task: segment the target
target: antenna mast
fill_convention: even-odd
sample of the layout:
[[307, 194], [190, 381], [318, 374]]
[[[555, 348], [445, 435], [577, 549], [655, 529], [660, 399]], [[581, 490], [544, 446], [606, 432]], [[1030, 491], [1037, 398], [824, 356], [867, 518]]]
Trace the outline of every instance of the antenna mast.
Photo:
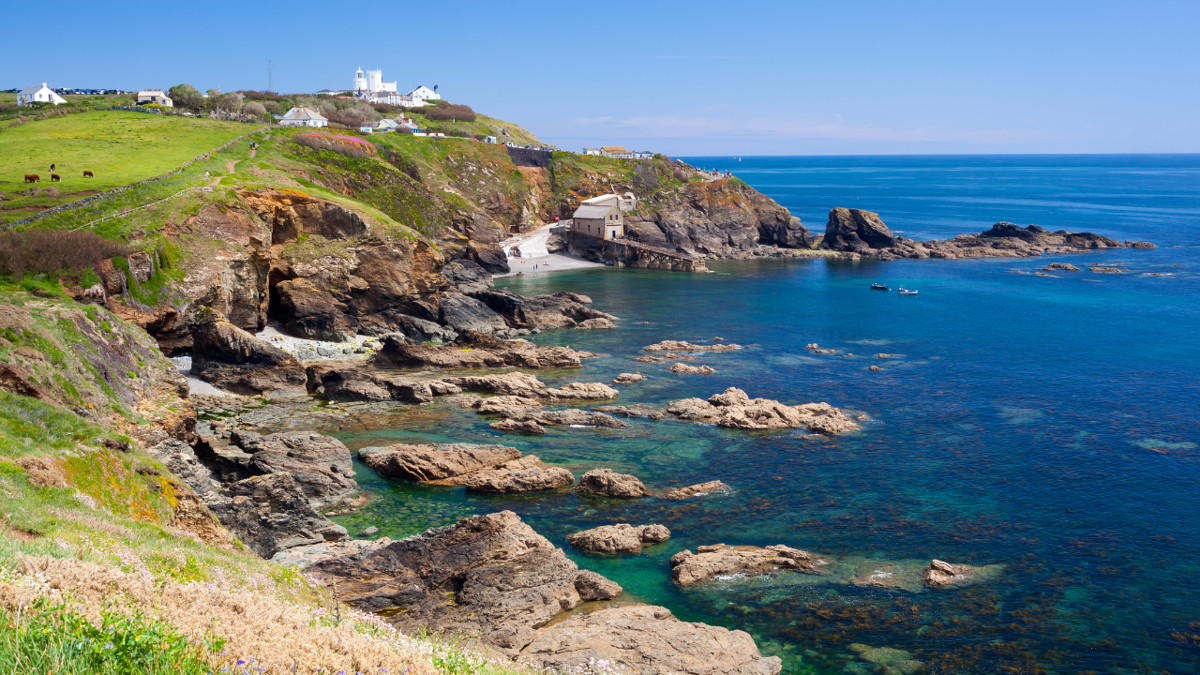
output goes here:
[[272, 61], [268, 59], [268, 93], [273, 93], [273, 80]]

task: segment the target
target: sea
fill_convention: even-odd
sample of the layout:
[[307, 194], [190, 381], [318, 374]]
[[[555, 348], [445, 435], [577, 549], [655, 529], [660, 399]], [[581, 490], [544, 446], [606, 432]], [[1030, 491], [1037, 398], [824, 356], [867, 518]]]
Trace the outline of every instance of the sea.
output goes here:
[[[337, 435], [352, 448], [396, 442], [467, 441], [509, 444], [579, 475], [598, 466], [636, 475], [654, 492], [719, 478], [732, 491], [678, 502], [653, 497], [628, 501], [583, 498], [569, 491], [497, 497], [387, 480], [358, 465], [358, 481], [376, 497], [361, 513], [337, 519], [354, 533], [372, 525], [396, 539], [475, 514], [511, 509], [578, 563], [621, 583], [628, 599], [668, 607], [678, 618], [747, 631], [764, 654], [781, 656], [785, 673], [1200, 673], [1200, 155], [1087, 156], [707, 157], [684, 158], [694, 166], [730, 172], [790, 209], [811, 230], [822, 233], [831, 207], [874, 210], [893, 231], [914, 239], [944, 239], [1006, 221], [1156, 243], [1155, 250], [1120, 249], [1051, 257], [946, 261], [762, 260], [712, 263], [708, 274], [606, 268], [502, 279], [496, 284], [521, 294], [577, 291], [622, 320], [614, 331], [545, 331], [534, 340], [600, 353], [578, 370], [538, 373], [546, 383], [610, 381], [621, 372], [642, 372], [649, 380], [620, 388], [620, 403], [664, 406], [673, 399], [710, 396], [731, 387], [784, 403], [827, 402], [862, 418], [862, 430], [836, 438], [796, 431], [748, 432], [674, 421], [628, 420], [628, 429], [556, 428], [539, 437], [500, 434], [474, 413], [439, 404], [406, 410], [384, 429], [346, 429]], [[683, 589], [671, 582], [669, 557], [682, 550], [715, 543], [761, 546], [783, 544], [847, 563], [839, 580], [793, 573], [722, 579]], [[848, 577], [919, 569], [933, 559], [1000, 570], [981, 585], [935, 591], [854, 585]], [[566, 536], [582, 529], [618, 522], [667, 525], [673, 538], [628, 556], [588, 556], [570, 549]], [[718, 371], [710, 375], [672, 374], [668, 362], [634, 362], [645, 346], [667, 339], [709, 343], [718, 336], [744, 350], [691, 355]], [[1069, 262], [1082, 270], [1032, 274], [1050, 262]], [[1126, 268], [1120, 275], [1090, 272], [1092, 263]], [[891, 293], [869, 290], [874, 281], [889, 285]], [[899, 286], [918, 291], [917, 296], [897, 296]], [[837, 353], [815, 354], [811, 342]]]

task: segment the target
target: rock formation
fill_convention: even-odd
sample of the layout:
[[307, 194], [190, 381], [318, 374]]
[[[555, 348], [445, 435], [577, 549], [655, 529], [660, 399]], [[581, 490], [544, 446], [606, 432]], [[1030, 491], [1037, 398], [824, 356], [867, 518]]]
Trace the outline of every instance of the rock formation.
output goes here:
[[475, 473], [460, 482], [468, 491], [499, 494], [538, 491], [568, 487], [574, 484], [575, 478], [571, 472], [561, 467], [546, 467], [535, 455], [528, 455], [517, 461], [508, 463], [498, 468]]
[[303, 390], [307, 380], [304, 368], [298, 361], [286, 353], [226, 321], [224, 317], [210, 310], [201, 310], [191, 330], [193, 349], [192, 374], [223, 389], [237, 393], [253, 395], [282, 389]]
[[684, 341], [665, 340], [658, 343], [645, 347], [644, 350], [652, 352], [665, 351], [671, 352], [692, 351], [724, 352], [742, 349], [740, 345], [729, 343], [714, 344], [708, 345], [699, 345]]
[[643, 545], [663, 542], [671, 537], [669, 529], [662, 525], [645, 525], [635, 527], [625, 523], [602, 526], [574, 533], [568, 536], [568, 543], [577, 550], [593, 553], [635, 553], [640, 551]]
[[433, 481], [467, 475], [494, 468], [521, 457], [521, 453], [515, 448], [498, 445], [483, 445], [463, 443], [428, 445], [410, 445], [400, 444], [383, 447], [366, 447], [358, 451], [359, 459], [382, 476], [395, 479], [415, 481]]
[[639, 373], [621, 373], [615, 378], [614, 383], [617, 384], [630, 384], [643, 381], [647, 378]]
[[968, 585], [977, 581], [983, 575], [980, 568], [967, 565], [956, 565], [935, 559], [934, 558], [926, 569], [922, 579], [925, 585], [933, 589], [938, 589], [956, 586]]
[[728, 428], [753, 429], [806, 428], [817, 433], [838, 434], [856, 429], [860, 427], [840, 410], [825, 403], [810, 403], [791, 407], [769, 399], [750, 399], [744, 391], [730, 386], [723, 394], [715, 395], [706, 400], [695, 398], [672, 401], [667, 411], [683, 420], [705, 422]]
[[293, 547], [343, 539], [347, 537], [345, 529], [313, 510], [300, 488], [289, 473], [278, 473], [251, 477], [231, 484], [220, 492], [220, 499], [207, 505], [209, 509], [229, 531], [261, 557], [267, 558]]
[[839, 208], [830, 211], [824, 237], [821, 243], [821, 247], [829, 250], [862, 253], [869, 253], [873, 250], [891, 247], [896, 242], [896, 238], [887, 226], [881, 221], [878, 213], [854, 209]]
[[697, 584], [717, 576], [743, 575], [750, 576], [765, 574], [778, 570], [792, 570], [810, 574], [821, 574], [820, 568], [827, 562], [804, 551], [781, 545], [770, 546], [763, 548], [748, 546], [728, 546], [723, 543], [709, 546], [700, 546], [694, 554], [689, 550], [681, 551], [670, 559], [673, 580], [681, 586], [688, 586]]
[[617, 416], [631, 418], [646, 418], [655, 421], [657, 421], [665, 418], [667, 414], [666, 410], [659, 408], [642, 404], [634, 404], [630, 405], [607, 405], [594, 408], [595, 411]]
[[371, 359], [371, 365], [380, 368], [414, 369], [423, 368], [446, 369], [473, 368], [498, 368], [512, 366], [527, 368], [560, 368], [577, 367], [581, 366], [579, 354], [570, 348], [564, 347], [535, 345], [525, 340], [504, 340], [469, 331], [460, 334], [452, 346], [427, 345], [415, 344], [403, 336], [395, 333], [384, 336], [382, 350]]
[[609, 468], [591, 470], [582, 476], [576, 488], [577, 492], [584, 494], [624, 498], [638, 498], [649, 494], [646, 488], [637, 477], [627, 474], [619, 474], [614, 472]]
[[701, 496], [718, 492], [726, 492], [730, 490], [728, 485], [719, 480], [715, 480], [680, 488], [676, 488], [669, 491], [663, 497], [667, 499], [681, 500], [696, 496]]
[[717, 370], [707, 365], [693, 366], [682, 363], [676, 363], [667, 369], [673, 373], [684, 374], [709, 374], [716, 373]]

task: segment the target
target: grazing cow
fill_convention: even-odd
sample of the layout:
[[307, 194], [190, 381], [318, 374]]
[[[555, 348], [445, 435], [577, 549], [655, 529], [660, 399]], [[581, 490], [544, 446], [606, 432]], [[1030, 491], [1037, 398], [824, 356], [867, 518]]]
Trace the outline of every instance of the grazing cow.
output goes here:
[[26, 183], [35, 183], [40, 181], [39, 175], [33, 174], [26, 174], [24, 177]]
[[58, 174], [52, 173], [51, 176], [51, 181], [54, 182], [58, 182], [62, 179], [61, 178]]
[[85, 170], [83, 173], [83, 177], [94, 177], [94, 176], [93, 172], [89, 170]]
[[56, 166], [55, 163], [52, 163], [50, 167], [50, 169], [52, 172], [56, 170]]

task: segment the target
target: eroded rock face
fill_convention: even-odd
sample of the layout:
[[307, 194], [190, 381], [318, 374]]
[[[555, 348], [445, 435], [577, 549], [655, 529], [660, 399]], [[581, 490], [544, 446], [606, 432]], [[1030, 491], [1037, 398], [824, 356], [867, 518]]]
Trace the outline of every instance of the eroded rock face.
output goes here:
[[303, 365], [285, 352], [232, 325], [214, 312], [208, 311], [202, 313], [192, 327], [193, 348], [192, 373], [197, 377], [232, 392], [251, 395], [283, 389], [303, 389], [307, 380]]
[[649, 675], [683, 674], [688, 675], [778, 675], [782, 667], [780, 657], [763, 657], [749, 634], [704, 624], [677, 621], [666, 608], [643, 605], [626, 605], [577, 614], [541, 630], [533, 641], [521, 651], [520, 661], [552, 672], [570, 672], [588, 667], [594, 661], [607, 660], [630, 672]]
[[825, 233], [820, 247], [831, 250], [864, 253], [868, 253], [875, 249], [891, 247], [896, 241], [896, 237], [882, 221], [877, 213], [855, 209], [837, 207], [830, 211]]
[[825, 403], [812, 403], [795, 406], [788, 406], [777, 401], [758, 398], [752, 399], [742, 390], [730, 386], [724, 393], [712, 396], [708, 401], [696, 398], [672, 401], [667, 411], [683, 420], [705, 422], [728, 428], [752, 429], [806, 428], [817, 433], [836, 434], [858, 429], [859, 425], [840, 410]]
[[681, 500], [687, 498], [721, 492], [726, 492], [731, 489], [728, 485], [719, 480], [715, 480], [680, 488], [676, 488], [669, 491], [663, 497], [667, 499]]
[[264, 436], [251, 431], [240, 430], [232, 433], [231, 441], [251, 456], [250, 466], [262, 474], [289, 473], [302, 493], [311, 501], [328, 502], [357, 490], [350, 450], [338, 439], [309, 431], [298, 431], [269, 434]]
[[673, 580], [682, 586], [694, 585], [718, 576], [741, 575], [751, 576], [766, 574], [779, 570], [792, 570], [810, 574], [821, 574], [820, 567], [827, 562], [804, 551], [781, 545], [770, 546], [763, 548], [748, 546], [728, 546], [723, 543], [709, 546], [699, 546], [695, 555], [689, 550], [682, 551], [671, 558]]
[[344, 539], [348, 536], [345, 529], [313, 510], [301, 489], [289, 473], [275, 473], [248, 478], [234, 483], [221, 490], [221, 500], [209, 505], [209, 509], [228, 530], [263, 558], [270, 558], [279, 552], [294, 547]]
[[521, 453], [514, 448], [500, 445], [481, 445], [465, 443], [429, 445], [410, 445], [400, 444], [383, 447], [370, 447], [359, 449], [359, 459], [382, 476], [403, 480], [420, 481], [432, 481], [467, 475], [494, 468], [521, 457]]
[[523, 340], [503, 340], [471, 332], [464, 332], [451, 346], [420, 345], [401, 339], [399, 335], [393, 334], [384, 337], [382, 350], [372, 358], [371, 363], [375, 367], [406, 369], [429, 368], [443, 369], [458, 368], [499, 368], [510, 366], [529, 368], [563, 368], [580, 366], [580, 354], [569, 348], [535, 345]]
[[659, 543], [670, 538], [670, 530], [661, 524], [634, 526], [625, 523], [594, 528], [569, 535], [568, 540], [571, 546], [581, 551], [595, 553], [635, 553], [640, 551], [643, 545]]
[[636, 498], [648, 495], [648, 491], [639, 479], [633, 475], [616, 473], [609, 469], [595, 469], [586, 473], [580, 480], [576, 490], [581, 493], [602, 496], [625, 498]]
[[[512, 658], [536, 638], [536, 629], [584, 600], [576, 583], [582, 573], [571, 560], [509, 511], [464, 519], [453, 525], [347, 556], [321, 562], [307, 569], [308, 574], [329, 585], [336, 583], [338, 598], [368, 612], [382, 612], [400, 631], [413, 632], [423, 628], [435, 633], [478, 635], [484, 645]], [[594, 575], [588, 574], [580, 585], [587, 589], [598, 588]]]

